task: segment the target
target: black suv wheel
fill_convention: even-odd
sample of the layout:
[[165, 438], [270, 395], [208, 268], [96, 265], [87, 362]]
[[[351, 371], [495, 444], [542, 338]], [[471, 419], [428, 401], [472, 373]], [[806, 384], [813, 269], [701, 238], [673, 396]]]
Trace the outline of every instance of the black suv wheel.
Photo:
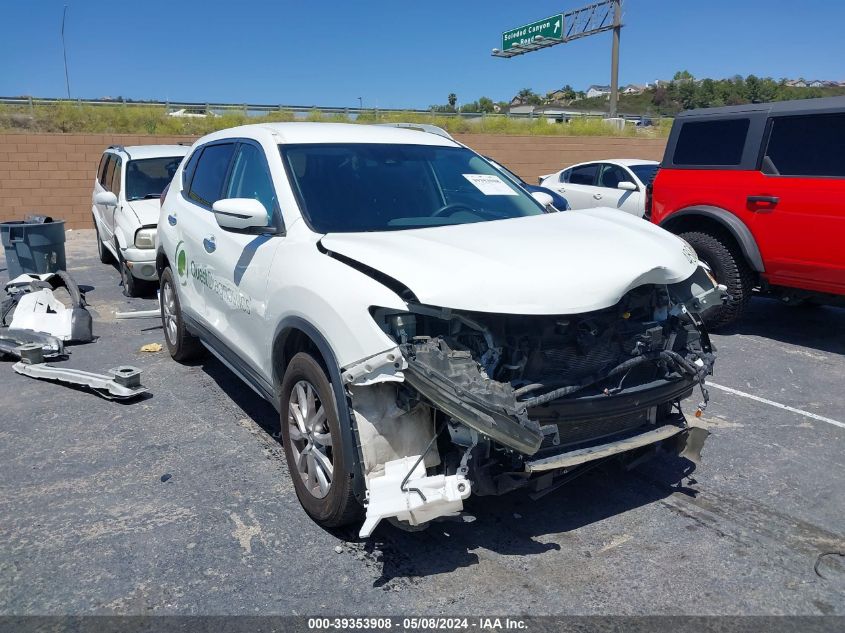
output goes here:
[[701, 261], [709, 265], [718, 283], [726, 285], [730, 298], [726, 305], [710, 309], [703, 316], [708, 328], [714, 330], [727, 325], [740, 317], [751, 297], [754, 284], [754, 274], [734, 241], [726, 233], [716, 232], [691, 231], [680, 234], [693, 248]]

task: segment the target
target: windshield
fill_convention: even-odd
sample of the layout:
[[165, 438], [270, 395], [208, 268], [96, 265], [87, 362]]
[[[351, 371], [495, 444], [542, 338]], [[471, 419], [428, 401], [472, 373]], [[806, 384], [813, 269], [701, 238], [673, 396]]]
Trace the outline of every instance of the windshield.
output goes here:
[[307, 222], [314, 231], [321, 233], [399, 230], [435, 226], [463, 224], [544, 214], [543, 207], [523, 192], [480, 156], [462, 147], [386, 144], [311, 144], [280, 146], [284, 162]]
[[658, 170], [659, 165], [653, 164], [639, 164], [637, 165], [630, 165], [629, 168], [644, 185], [649, 185], [653, 180]]
[[181, 155], [173, 157], [161, 157], [146, 159], [132, 160], [128, 162], [126, 170], [126, 194], [127, 200], [137, 200], [145, 198], [157, 198], [171, 181], [183, 158]]

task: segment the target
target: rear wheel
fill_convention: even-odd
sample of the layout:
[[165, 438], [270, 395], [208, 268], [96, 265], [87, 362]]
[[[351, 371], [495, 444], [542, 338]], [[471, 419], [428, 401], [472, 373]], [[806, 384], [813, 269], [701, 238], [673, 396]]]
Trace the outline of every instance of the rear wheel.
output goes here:
[[329, 528], [350, 524], [359, 518], [362, 508], [355, 498], [344, 460], [343, 443], [335, 401], [331, 385], [321, 365], [309, 354], [300, 352], [292, 358], [285, 372], [281, 388], [281, 432], [288, 466], [299, 501], [308, 514], [320, 525]]
[[710, 309], [703, 317], [708, 327], [714, 330], [732, 323], [741, 316], [751, 298], [754, 285], [754, 274], [735, 242], [725, 233], [709, 233], [697, 231], [692, 231], [680, 234], [693, 248], [701, 261], [707, 264], [718, 282], [725, 285], [730, 298], [726, 305]]
[[167, 266], [162, 273], [160, 279], [160, 306], [162, 322], [167, 347], [172, 359], [181, 362], [192, 360], [201, 357], [204, 353], [204, 348], [198, 339], [187, 331], [182, 315], [181, 306], [172, 275], [171, 269]]

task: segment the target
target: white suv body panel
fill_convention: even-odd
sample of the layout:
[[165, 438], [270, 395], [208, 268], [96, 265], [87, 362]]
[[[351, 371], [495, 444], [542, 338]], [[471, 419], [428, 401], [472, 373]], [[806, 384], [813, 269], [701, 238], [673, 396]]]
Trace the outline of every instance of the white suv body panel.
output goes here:
[[[177, 171], [161, 208], [158, 226], [159, 266], [170, 265], [187, 328], [259, 393], [279, 407], [278, 389], [285, 367], [276, 366], [274, 348], [286, 328], [296, 328], [314, 335], [323, 354], [341, 419], [347, 419], [356, 445], [342, 449], [358, 451], [358, 443], [380, 442], [383, 447], [413, 446], [395, 458], [406, 462], [425, 457], [425, 441], [433, 430], [433, 416], [423, 416], [431, 426], [425, 433], [402, 437], [412, 418], [396, 414], [398, 396], [379, 399], [368, 418], [393, 425], [396, 442], [387, 441], [376, 427], [360, 432], [345, 403], [354, 410], [357, 389], [374, 389], [390, 394], [396, 383], [404, 382], [412, 369], [397, 347], [399, 343], [378, 324], [371, 311], [382, 307], [393, 313], [408, 313], [410, 304], [435, 312], [467, 311], [505, 317], [574, 315], [615, 306], [630, 289], [646, 284], [667, 285], [689, 279], [699, 268], [694, 252], [679, 238], [649, 223], [613, 209], [573, 211], [469, 224], [381, 232], [321, 234], [311, 229], [301, 211], [279, 151], [279, 145], [305, 143], [386, 143], [459, 147], [458, 143], [438, 135], [408, 129], [344, 124], [288, 123], [246, 126], [224, 130], [199, 139]], [[261, 148], [274, 191], [273, 226], [264, 231], [237, 231], [221, 229], [211, 209], [192, 201], [184, 190], [183, 175], [198, 148], [221, 142], [244, 143]], [[365, 455], [360, 458], [367, 483], [397, 464], [386, 455], [382, 464], [367, 464]], [[449, 495], [439, 480], [430, 482], [442, 497], [444, 512], [452, 513], [464, 496]], [[378, 500], [382, 508], [395, 506], [393, 497]], [[228, 160], [231, 167], [237, 144]]]

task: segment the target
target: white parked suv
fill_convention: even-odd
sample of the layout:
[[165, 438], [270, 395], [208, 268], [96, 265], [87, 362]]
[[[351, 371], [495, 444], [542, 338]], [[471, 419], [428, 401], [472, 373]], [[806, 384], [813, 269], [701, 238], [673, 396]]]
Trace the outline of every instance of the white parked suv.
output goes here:
[[573, 209], [583, 209], [599, 207], [615, 208], [639, 217], [643, 217], [647, 202], [648, 188], [660, 167], [658, 162], [639, 159], [610, 159], [577, 164], [548, 175], [540, 176], [539, 181], [541, 186], [557, 192], [565, 197]]
[[135, 296], [143, 291], [144, 282], [157, 280], [155, 264], [156, 226], [159, 215], [161, 194], [172, 178], [189, 147], [180, 145], [121, 146], [115, 145], [109, 147], [102, 155], [95, 180], [92, 198], [92, 210], [100, 260], [104, 263], [115, 261], [120, 269], [124, 293], [128, 296]]
[[327, 527], [365, 519], [360, 533], [367, 537], [382, 518], [413, 526], [460, 512], [467, 496], [499, 494], [524, 486], [542, 494], [599, 460], [635, 461], [661, 450], [697, 457], [705, 431], [687, 424], [679, 403], [703, 386], [715, 358], [698, 314], [722, 296], [685, 241], [652, 225], [610, 209], [558, 213], [544, 206], [479, 155], [442, 133], [395, 127], [302, 122], [245, 126], [213, 133], [198, 140], [179, 169], [162, 203], [157, 260], [165, 341], [172, 357], [182, 362], [207, 349], [278, 410], [285, 453], [298, 497], [308, 514]]

